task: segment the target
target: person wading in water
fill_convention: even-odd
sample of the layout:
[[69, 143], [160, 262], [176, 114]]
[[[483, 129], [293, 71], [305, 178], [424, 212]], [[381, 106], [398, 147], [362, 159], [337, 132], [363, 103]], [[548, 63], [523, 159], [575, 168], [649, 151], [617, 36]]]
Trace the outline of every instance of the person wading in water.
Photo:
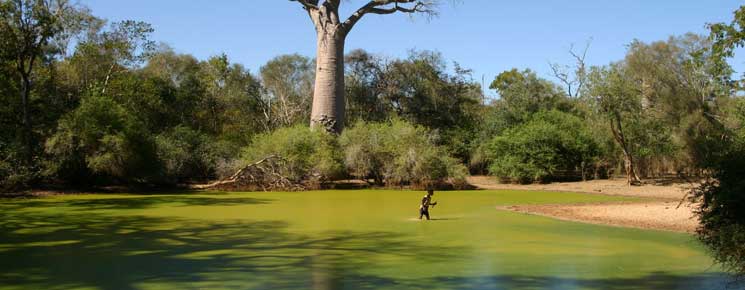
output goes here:
[[430, 220], [429, 207], [431, 206], [434, 208], [437, 204], [437, 202], [432, 202], [432, 196], [434, 195], [434, 191], [432, 189], [428, 189], [430, 190], [427, 190], [427, 194], [423, 197], [420, 207], [420, 216], [419, 218], [421, 221], [422, 217], [426, 216], [427, 220]]

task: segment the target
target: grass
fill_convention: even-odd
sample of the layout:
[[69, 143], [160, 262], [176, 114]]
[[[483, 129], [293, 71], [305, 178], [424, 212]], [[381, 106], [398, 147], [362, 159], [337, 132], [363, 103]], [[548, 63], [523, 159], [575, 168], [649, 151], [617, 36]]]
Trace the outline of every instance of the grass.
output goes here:
[[430, 212], [436, 220], [425, 222], [415, 221], [422, 192], [361, 190], [290, 193], [218, 193], [151, 195], [84, 195], [25, 200], [7, 200], [0, 202], [0, 289], [413, 289], [719, 289], [729, 279], [717, 269], [691, 235], [590, 225], [495, 210], [496, 205], [605, 202], [634, 200], [629, 198], [553, 192], [489, 191], [438, 192], [434, 198], [441, 203]]

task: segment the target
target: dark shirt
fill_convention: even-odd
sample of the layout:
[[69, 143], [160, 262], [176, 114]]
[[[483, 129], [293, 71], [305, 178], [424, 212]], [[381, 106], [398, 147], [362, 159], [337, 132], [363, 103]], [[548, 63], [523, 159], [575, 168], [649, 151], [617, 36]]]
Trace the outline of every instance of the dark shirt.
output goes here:
[[426, 211], [428, 210], [430, 205], [436, 205], [436, 201], [435, 203], [432, 203], [431, 196], [429, 195], [425, 195], [422, 200], [422, 202], [420, 208], [421, 209]]

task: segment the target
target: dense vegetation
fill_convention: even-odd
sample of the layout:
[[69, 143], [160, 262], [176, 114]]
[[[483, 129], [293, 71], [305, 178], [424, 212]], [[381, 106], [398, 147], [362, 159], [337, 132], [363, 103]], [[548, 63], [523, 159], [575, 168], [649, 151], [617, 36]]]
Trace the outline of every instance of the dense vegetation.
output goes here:
[[457, 187], [464, 186], [467, 169], [460, 161], [450, 155], [446, 147], [438, 144], [439, 136], [422, 126], [415, 126], [403, 121], [395, 120], [385, 123], [367, 123], [361, 122], [346, 130], [340, 137], [340, 141], [345, 157], [345, 161], [349, 174], [357, 178], [366, 180], [370, 179], [380, 185], [384, 184], [391, 185], [417, 185], [421, 187], [442, 186], [446, 183]]
[[[694, 191], [693, 201], [698, 202], [698, 215], [702, 225], [698, 230], [698, 237], [711, 251], [715, 259], [729, 270], [745, 276], [745, 178], [745, 115], [745, 101], [741, 98], [736, 98], [719, 107], [707, 106], [704, 115], [709, 121], [709, 127], [696, 131], [692, 134], [701, 150], [699, 166], [709, 172], [710, 178]], [[745, 5], [735, 12], [735, 19], [729, 24], [715, 24], [711, 25], [713, 43], [710, 58], [712, 64], [709, 70], [719, 75], [738, 89], [742, 89], [743, 79], [731, 81], [732, 71], [726, 64], [727, 59], [734, 55], [735, 49], [745, 46]]]
[[507, 130], [501, 135], [496, 136], [487, 146], [488, 152], [492, 155], [489, 170], [492, 174], [502, 177], [527, 183], [538, 181], [549, 181], [562, 178], [562, 172], [572, 172], [578, 168], [583, 179], [589, 176], [596, 178], [607, 173], [598, 171], [603, 170], [600, 161], [603, 155], [602, 144], [591, 134], [591, 128], [578, 117], [560, 111], [552, 110], [537, 113], [524, 123]]
[[437, 185], [461, 183], [467, 173], [487, 173], [511, 182], [538, 182], [600, 178], [624, 174], [633, 185], [643, 178], [669, 174], [700, 175], [709, 149], [701, 141], [717, 129], [706, 116], [735, 101], [733, 83], [720, 76], [729, 66], [713, 57], [711, 39], [690, 34], [653, 43], [631, 42], [626, 59], [601, 67], [587, 67], [579, 57], [574, 69], [556, 73], [564, 86], [542, 78], [529, 69], [513, 69], [496, 76], [490, 87], [499, 97], [486, 99], [479, 84], [471, 79], [469, 71], [456, 64], [451, 67], [440, 53], [416, 50], [400, 60], [355, 50], [346, 54], [347, 131], [338, 136], [325, 136], [306, 129], [311, 107], [315, 60], [299, 55], [281, 55], [268, 62], [255, 74], [221, 54], [202, 61], [149, 39], [153, 29], [146, 23], [131, 21], [109, 23], [92, 15], [86, 8], [63, 1], [6, 1], [2, 3], [2, 52], [0, 66], [0, 184], [3, 190], [18, 190], [41, 185], [92, 186], [115, 184], [169, 185], [218, 179], [229, 175], [239, 167], [268, 155], [279, 155], [290, 161], [284, 172], [294, 179], [311, 179], [321, 182], [355, 177], [379, 185]]

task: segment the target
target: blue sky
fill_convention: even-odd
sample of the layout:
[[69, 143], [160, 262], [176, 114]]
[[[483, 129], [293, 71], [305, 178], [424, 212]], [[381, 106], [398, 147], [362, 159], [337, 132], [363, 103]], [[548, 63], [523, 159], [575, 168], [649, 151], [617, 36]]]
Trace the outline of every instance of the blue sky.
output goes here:
[[[440, 51], [447, 59], [474, 70], [473, 77], [480, 81], [483, 75], [488, 83], [499, 73], [514, 67], [533, 69], [546, 78], [550, 76], [549, 62], [570, 63], [571, 59], [567, 51], [572, 43], [582, 46], [587, 40], [592, 39], [587, 61], [593, 65], [605, 64], [622, 58], [628, 43], [635, 39], [653, 41], [688, 32], [706, 33], [705, 23], [728, 22], [732, 19], [732, 12], [745, 2], [736, 0], [464, 0], [454, 5], [445, 0], [438, 17], [430, 20], [420, 17], [370, 15], [360, 22], [347, 40], [347, 51], [357, 48], [392, 57], [404, 56], [412, 49]], [[281, 54], [298, 53], [312, 57], [315, 53], [315, 39], [314, 30], [307, 15], [297, 3], [284, 0], [135, 0], [122, 1], [101, 0], [79, 0], [91, 9], [95, 15], [113, 21], [129, 19], [150, 22], [155, 28], [154, 40], [166, 43], [178, 52], [191, 54], [201, 59], [225, 52], [233, 62], [241, 63], [254, 72], [269, 59]], [[344, 1], [346, 14], [366, 2], [361, 0]], [[735, 60], [735, 68], [744, 68], [745, 57]]]

